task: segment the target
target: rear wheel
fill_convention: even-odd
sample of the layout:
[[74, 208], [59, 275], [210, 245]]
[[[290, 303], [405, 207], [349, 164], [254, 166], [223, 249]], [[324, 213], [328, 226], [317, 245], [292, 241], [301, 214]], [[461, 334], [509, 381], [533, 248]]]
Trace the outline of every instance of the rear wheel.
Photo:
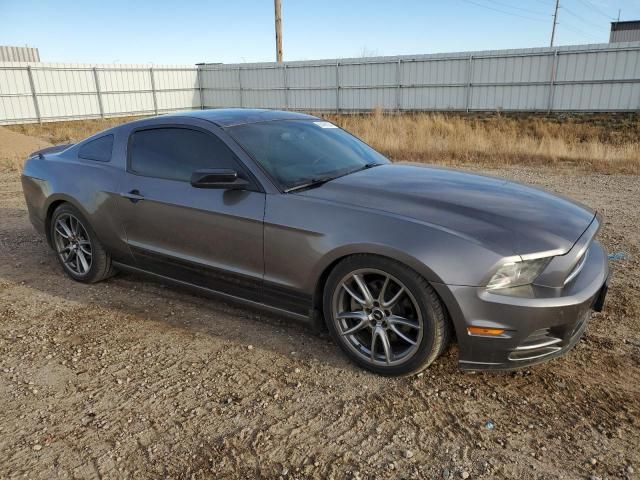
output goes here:
[[440, 355], [449, 341], [450, 327], [441, 303], [435, 292], [425, 279], [404, 265], [391, 259], [369, 255], [355, 255], [340, 262], [330, 274], [324, 292], [324, 312], [328, 328], [334, 339], [351, 359], [366, 369], [385, 375], [407, 375], [424, 369]]
[[111, 258], [99, 242], [92, 228], [78, 209], [69, 204], [64, 203], [55, 209], [50, 223], [52, 243], [60, 263], [67, 274], [75, 280], [86, 283], [94, 283], [113, 275], [114, 271], [111, 264]]

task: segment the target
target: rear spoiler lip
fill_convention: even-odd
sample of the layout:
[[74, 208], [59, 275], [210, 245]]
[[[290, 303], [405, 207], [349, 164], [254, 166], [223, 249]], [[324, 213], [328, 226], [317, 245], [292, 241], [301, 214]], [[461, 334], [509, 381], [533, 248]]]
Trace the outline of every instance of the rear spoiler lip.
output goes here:
[[59, 153], [71, 147], [76, 144], [71, 143], [67, 144], [63, 144], [49, 147], [35, 151], [28, 155], [28, 158], [32, 158], [37, 157], [44, 159], [46, 154], [50, 154]]

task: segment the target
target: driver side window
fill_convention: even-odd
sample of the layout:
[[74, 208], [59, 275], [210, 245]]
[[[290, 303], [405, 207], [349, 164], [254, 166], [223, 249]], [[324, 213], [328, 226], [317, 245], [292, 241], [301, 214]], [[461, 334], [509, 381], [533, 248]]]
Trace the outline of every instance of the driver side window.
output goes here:
[[162, 127], [136, 131], [131, 135], [129, 143], [129, 170], [134, 174], [151, 177], [189, 182], [194, 171], [204, 169], [226, 168], [240, 171], [240, 165], [232, 151], [218, 138], [212, 134], [187, 128], [169, 127]]

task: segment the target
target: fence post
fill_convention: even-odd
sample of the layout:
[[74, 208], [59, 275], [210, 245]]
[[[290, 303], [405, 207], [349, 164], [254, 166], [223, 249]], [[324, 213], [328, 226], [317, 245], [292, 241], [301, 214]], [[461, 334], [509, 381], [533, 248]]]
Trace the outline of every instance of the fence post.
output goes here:
[[199, 64], [196, 68], [197, 68], [197, 80], [199, 95], [200, 109], [204, 109], [204, 101], [202, 83], [202, 72], [203, 74], [202, 68]]
[[396, 79], [397, 86], [396, 97], [396, 108], [399, 114], [401, 110], [401, 59], [399, 58], [397, 62]]
[[238, 67], [238, 77], [239, 95], [239, 99], [240, 107], [243, 108], [243, 103], [244, 105], [243, 98], [243, 92], [241, 78], [241, 69], [242, 68]]
[[159, 113], [158, 108], [156, 91], [154, 73], [154, 70], [152, 66], [149, 70], [150, 77], [152, 90], [154, 109], [156, 116]]
[[550, 114], [553, 108], [555, 85], [556, 77], [557, 73], [558, 53], [558, 49], [555, 49], [552, 60], [551, 76], [550, 81], [549, 88], [548, 107], [547, 112]]
[[339, 114], [340, 112], [340, 85], [339, 66], [339, 62], [336, 62], [336, 113]]
[[466, 89], [466, 104], [465, 109], [467, 113], [470, 111], [471, 101], [472, 79], [473, 73], [473, 55], [469, 55], [468, 64], [468, 75]]
[[101, 118], [105, 118], [100, 84], [98, 75], [96, 67], [92, 67], [94, 79], [96, 92], [98, 100], [99, 110]]
[[30, 87], [34, 105], [36, 116], [38, 123], [42, 123], [42, 121], [37, 94], [33, 77], [32, 68], [33, 67], [29, 66], [27, 68]]
[[289, 96], [288, 79], [287, 70], [287, 66], [286, 62], [283, 66], [283, 74], [284, 94], [285, 110], [289, 110]]

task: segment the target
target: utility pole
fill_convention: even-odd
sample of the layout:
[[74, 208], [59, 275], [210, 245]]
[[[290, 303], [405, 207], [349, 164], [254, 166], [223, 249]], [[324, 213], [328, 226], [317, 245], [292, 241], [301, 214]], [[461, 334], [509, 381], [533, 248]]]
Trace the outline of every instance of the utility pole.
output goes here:
[[275, 16], [275, 23], [276, 45], [276, 58], [278, 63], [282, 63], [282, 30], [281, 7], [281, 0], [274, 0]]
[[550, 47], [553, 47], [557, 22], [557, 18], [560, 0], [556, 0], [554, 13], [553, 18], [553, 23], [552, 30], [551, 34]]

